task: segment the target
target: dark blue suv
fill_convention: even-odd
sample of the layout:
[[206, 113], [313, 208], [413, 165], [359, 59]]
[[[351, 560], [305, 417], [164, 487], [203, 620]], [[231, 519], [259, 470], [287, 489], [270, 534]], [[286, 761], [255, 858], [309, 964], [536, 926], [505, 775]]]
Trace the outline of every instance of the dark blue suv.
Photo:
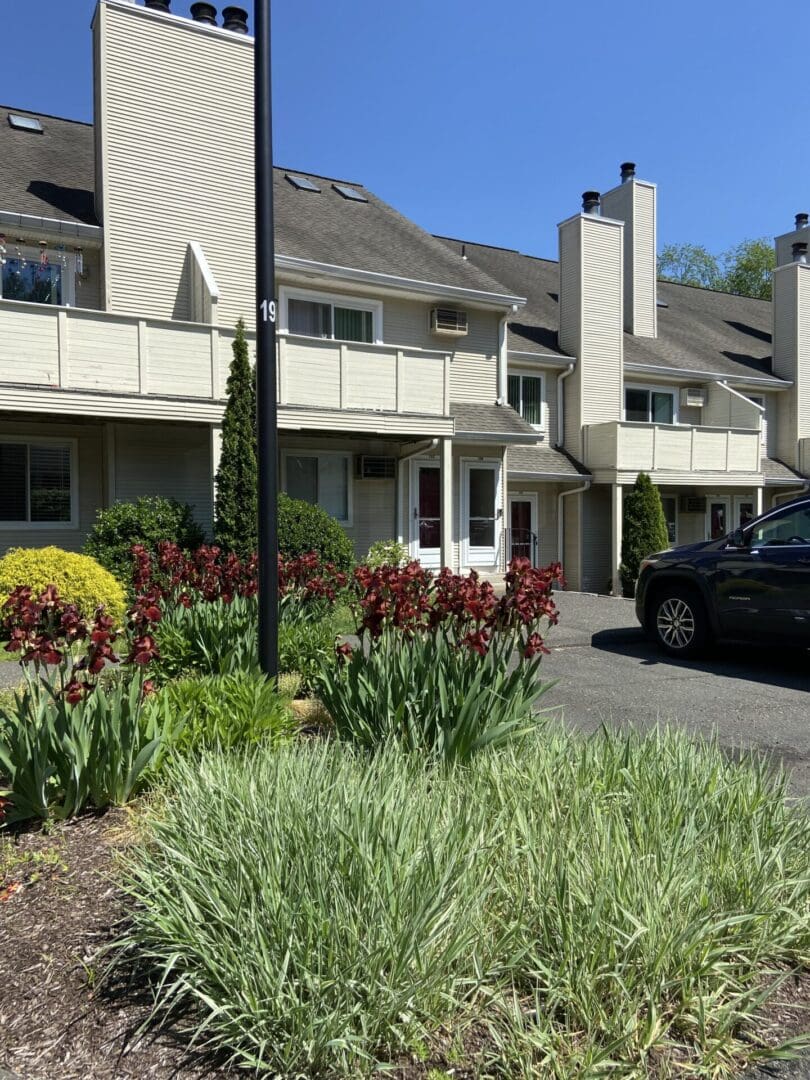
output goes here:
[[636, 590], [636, 613], [646, 632], [669, 655], [685, 657], [697, 654], [710, 640], [718, 638], [782, 642], [810, 647], [810, 493], [770, 510], [724, 538], [681, 547], [650, 556], [642, 562]]

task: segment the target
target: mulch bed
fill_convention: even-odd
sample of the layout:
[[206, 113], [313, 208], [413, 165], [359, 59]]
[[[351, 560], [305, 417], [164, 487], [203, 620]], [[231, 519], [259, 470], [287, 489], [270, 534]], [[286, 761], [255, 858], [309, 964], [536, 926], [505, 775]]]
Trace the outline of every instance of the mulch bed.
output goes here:
[[[116, 810], [98, 815], [86, 815], [70, 823], [0, 835], [0, 1080], [6, 1068], [23, 1080], [140, 1080], [178, 1077], [187, 1080], [244, 1076], [207, 1059], [190, 1056], [187, 1045], [169, 1032], [137, 1033], [150, 1013], [150, 1000], [143, 987], [123, 979], [98, 986], [98, 977], [105, 964], [95, 954], [116, 935], [126, 917], [125, 900], [113, 880], [113, 854], [133, 840], [132, 817], [126, 810]], [[785, 984], [766, 1009], [771, 1044], [810, 1028], [810, 975]], [[445, 1067], [459, 1080], [474, 1074], [445, 1060], [438, 1039], [433, 1062], [405, 1062], [389, 1076], [401, 1080], [424, 1078], [430, 1067]], [[473, 1061], [481, 1047], [472, 1046]]]

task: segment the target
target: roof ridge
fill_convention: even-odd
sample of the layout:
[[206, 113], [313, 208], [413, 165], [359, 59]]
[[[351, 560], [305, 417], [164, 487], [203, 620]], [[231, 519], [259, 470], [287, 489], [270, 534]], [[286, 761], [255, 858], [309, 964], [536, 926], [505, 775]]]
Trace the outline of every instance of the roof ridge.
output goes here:
[[489, 250], [500, 251], [521, 256], [521, 257], [538, 261], [548, 262], [556, 265], [558, 260], [546, 257], [533, 255], [523, 252], [519, 249], [509, 248], [501, 245], [489, 244], [477, 241], [456, 237], [452, 237], [439, 234], [433, 234], [435, 238], [441, 241], [446, 241], [479, 247], [487, 248]]
[[319, 174], [305, 170], [295, 169], [289, 167], [273, 164], [274, 171], [329, 181], [335, 183], [347, 184], [352, 186], [369, 190], [362, 182], [350, 180]]

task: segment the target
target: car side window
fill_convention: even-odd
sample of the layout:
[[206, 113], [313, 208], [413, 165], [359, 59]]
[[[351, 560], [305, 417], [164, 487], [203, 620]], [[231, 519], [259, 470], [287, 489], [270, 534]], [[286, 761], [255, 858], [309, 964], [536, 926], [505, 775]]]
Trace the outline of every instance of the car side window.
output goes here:
[[780, 546], [800, 544], [810, 544], [810, 507], [799, 507], [786, 511], [782, 514], [774, 516], [754, 527], [750, 535], [750, 547], [773, 546]]

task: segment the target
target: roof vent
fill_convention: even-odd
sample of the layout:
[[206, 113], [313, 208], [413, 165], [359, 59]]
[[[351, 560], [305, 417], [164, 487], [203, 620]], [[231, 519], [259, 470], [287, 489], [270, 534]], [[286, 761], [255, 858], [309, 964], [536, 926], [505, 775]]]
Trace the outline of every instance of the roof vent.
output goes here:
[[621, 182], [625, 183], [635, 178], [636, 170], [636, 166], [634, 162], [625, 162], [620, 165]]
[[597, 191], [585, 191], [582, 196], [582, 210], [584, 214], [600, 215], [600, 193]]
[[792, 253], [793, 261], [797, 263], [807, 263], [808, 242], [797, 242], [792, 244]]
[[170, 8], [171, 0], [144, 0], [146, 8], [166, 13], [170, 13]]
[[808, 227], [809, 217], [808, 213], [804, 212], [795, 214], [795, 229], [798, 230]]
[[216, 26], [216, 20], [217, 10], [215, 6], [209, 3], [201, 2], [196, 2], [192, 4], [190, 9], [192, 18], [195, 22]]
[[249, 33], [248, 26], [248, 14], [246, 10], [239, 7], [230, 6], [223, 9], [223, 28], [229, 31], [246, 35]]

